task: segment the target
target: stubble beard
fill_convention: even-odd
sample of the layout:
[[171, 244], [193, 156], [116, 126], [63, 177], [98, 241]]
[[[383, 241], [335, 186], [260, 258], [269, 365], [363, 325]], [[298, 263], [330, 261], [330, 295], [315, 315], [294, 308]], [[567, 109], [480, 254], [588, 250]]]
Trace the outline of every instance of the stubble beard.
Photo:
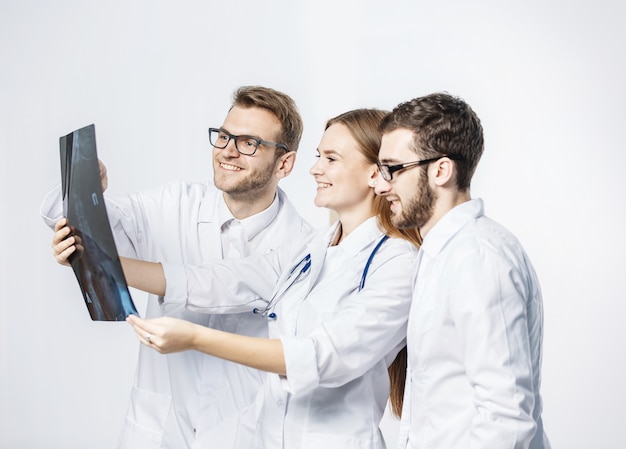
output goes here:
[[230, 196], [242, 200], [247, 200], [252, 201], [263, 196], [269, 185], [273, 177], [277, 161], [275, 160], [266, 165], [265, 167], [261, 167], [238, 180], [235, 184], [229, 183], [227, 179], [220, 177], [214, 176], [214, 185], [220, 190]]

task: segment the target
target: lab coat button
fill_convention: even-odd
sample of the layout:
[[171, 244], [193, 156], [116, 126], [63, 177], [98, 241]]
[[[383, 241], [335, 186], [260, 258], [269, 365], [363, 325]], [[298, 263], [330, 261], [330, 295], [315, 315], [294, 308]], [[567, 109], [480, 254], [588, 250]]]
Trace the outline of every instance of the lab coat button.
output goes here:
[[279, 399], [279, 400], [276, 401], [276, 405], [279, 407], [283, 405], [283, 401]]

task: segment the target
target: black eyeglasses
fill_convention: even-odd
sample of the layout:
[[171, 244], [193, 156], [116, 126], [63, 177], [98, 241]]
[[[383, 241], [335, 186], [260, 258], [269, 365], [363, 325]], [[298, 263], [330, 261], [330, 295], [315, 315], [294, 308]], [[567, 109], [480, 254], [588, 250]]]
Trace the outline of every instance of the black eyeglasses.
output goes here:
[[393, 165], [383, 164], [377, 162], [379, 172], [384, 180], [388, 182], [392, 180], [393, 176], [393, 173], [409, 168], [424, 165], [429, 164], [438, 160], [442, 158], [447, 157], [453, 160], [457, 160], [461, 159], [455, 156], [451, 156], [443, 155], [435, 158]]
[[233, 138], [237, 151], [241, 154], [250, 156], [254, 155], [259, 145], [273, 146], [282, 148], [284, 151], [289, 152], [288, 147], [284, 144], [266, 141], [251, 136], [243, 135], [233, 135], [222, 129], [213, 128], [209, 128], [209, 140], [212, 146], [219, 149], [224, 149]]

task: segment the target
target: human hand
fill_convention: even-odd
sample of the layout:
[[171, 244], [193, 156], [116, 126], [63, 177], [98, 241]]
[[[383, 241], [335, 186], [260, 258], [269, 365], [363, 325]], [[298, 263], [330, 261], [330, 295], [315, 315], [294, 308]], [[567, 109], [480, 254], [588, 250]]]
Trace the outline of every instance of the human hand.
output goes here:
[[154, 349], [163, 354], [195, 349], [195, 341], [197, 325], [187, 321], [168, 317], [163, 317], [146, 320], [140, 318], [134, 315], [129, 315], [126, 320], [134, 329], [141, 343]]
[[101, 160], [98, 160], [99, 168], [99, 175], [103, 192], [107, 189], [108, 185], [108, 179], [106, 166], [104, 164]]
[[73, 234], [73, 229], [67, 225], [67, 218], [62, 218], [56, 223], [52, 243], [53, 254], [57, 262], [62, 265], [70, 265], [69, 259], [72, 254], [80, 255], [83, 248], [79, 237]]

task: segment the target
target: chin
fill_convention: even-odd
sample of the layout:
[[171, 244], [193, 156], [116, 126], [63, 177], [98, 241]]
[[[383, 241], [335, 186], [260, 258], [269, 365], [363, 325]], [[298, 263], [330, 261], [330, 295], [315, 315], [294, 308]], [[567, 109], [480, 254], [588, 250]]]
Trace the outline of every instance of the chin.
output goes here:
[[415, 225], [408, 220], [406, 220], [404, 216], [400, 215], [394, 215], [391, 217], [391, 221], [394, 226], [399, 229], [409, 229], [415, 227]]

